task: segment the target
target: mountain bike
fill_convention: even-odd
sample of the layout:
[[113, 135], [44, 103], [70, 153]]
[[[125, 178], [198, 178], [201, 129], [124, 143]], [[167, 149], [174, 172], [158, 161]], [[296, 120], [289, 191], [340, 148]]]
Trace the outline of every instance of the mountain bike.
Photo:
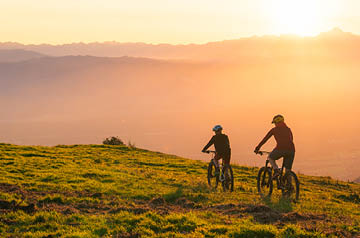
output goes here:
[[209, 186], [215, 190], [217, 189], [219, 183], [221, 183], [224, 192], [229, 191], [233, 192], [234, 188], [234, 181], [233, 172], [232, 168], [230, 164], [226, 166], [222, 162], [219, 166], [219, 172], [218, 174], [214, 173], [216, 172], [215, 162], [214, 160], [216, 153], [215, 151], [206, 151], [206, 153], [210, 153], [213, 154], [208, 166], [208, 172], [207, 177]]
[[[299, 199], [299, 192], [300, 186], [299, 181], [296, 175], [293, 171], [289, 171], [285, 174], [283, 173], [284, 169], [284, 160], [283, 162], [279, 176], [274, 177], [274, 172], [273, 168], [269, 167], [269, 160], [267, 159], [264, 167], [260, 168], [257, 178], [257, 187], [258, 191], [261, 196], [268, 196], [270, 197], [273, 191], [273, 186], [274, 180], [276, 184], [276, 188], [282, 192], [283, 197], [285, 197], [295, 201]], [[258, 154], [263, 155], [265, 154], [269, 156], [270, 152], [263, 151], [259, 151]]]

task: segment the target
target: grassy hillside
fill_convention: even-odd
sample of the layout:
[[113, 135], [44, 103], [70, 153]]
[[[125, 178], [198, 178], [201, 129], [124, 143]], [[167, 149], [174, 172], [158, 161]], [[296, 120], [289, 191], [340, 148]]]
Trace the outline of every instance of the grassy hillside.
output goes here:
[[206, 183], [206, 163], [139, 149], [134, 149], [123, 146], [82, 145], [47, 147], [35, 147], [0, 144], [0, 210], [0, 237], [7, 237], [356, 237], [360, 235], [360, 184], [335, 181], [328, 177], [315, 177], [300, 175], [301, 187], [300, 202], [294, 203], [284, 200], [276, 193], [272, 199], [262, 199], [256, 192], [256, 182], [257, 168], [234, 166], [235, 180], [235, 191], [231, 193], [223, 193], [219, 191], [210, 191]]

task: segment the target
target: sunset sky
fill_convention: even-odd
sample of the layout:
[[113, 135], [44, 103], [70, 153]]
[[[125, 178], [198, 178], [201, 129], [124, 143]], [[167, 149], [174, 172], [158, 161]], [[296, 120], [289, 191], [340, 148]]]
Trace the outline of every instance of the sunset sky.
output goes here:
[[279, 34], [297, 34], [303, 36], [311, 36], [338, 26], [345, 31], [360, 34], [360, 14], [360, 0], [221, 0], [133, 0], [129, 1], [113, 0], [2, 0], [0, 4], [1, 10], [0, 19], [1, 23], [0, 32], [0, 42], [10, 41], [24, 43], [49, 43], [56, 44], [76, 42], [113, 41], [126, 42], [167, 43], [177, 44], [192, 43], [201, 43], [256, 35]]

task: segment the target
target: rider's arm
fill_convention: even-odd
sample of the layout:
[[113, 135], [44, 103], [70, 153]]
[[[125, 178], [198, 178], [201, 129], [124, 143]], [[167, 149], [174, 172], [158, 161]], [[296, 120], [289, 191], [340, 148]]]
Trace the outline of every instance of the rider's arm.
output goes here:
[[202, 152], [205, 152], [210, 146], [214, 144], [214, 136], [213, 136], [208, 143], [203, 149]]
[[260, 149], [264, 143], [265, 144], [273, 135], [273, 129], [271, 129], [266, 135], [256, 148], [256, 150], [260, 150]]

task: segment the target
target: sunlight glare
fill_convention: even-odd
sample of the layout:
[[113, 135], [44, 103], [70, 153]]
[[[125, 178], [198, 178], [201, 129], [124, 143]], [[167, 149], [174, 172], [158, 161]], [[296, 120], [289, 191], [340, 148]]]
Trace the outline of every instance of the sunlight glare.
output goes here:
[[271, 24], [275, 34], [294, 34], [302, 36], [310, 36], [318, 34], [322, 26], [322, 20], [324, 13], [319, 2], [311, 0], [275, 0], [267, 4], [266, 9], [269, 15]]

